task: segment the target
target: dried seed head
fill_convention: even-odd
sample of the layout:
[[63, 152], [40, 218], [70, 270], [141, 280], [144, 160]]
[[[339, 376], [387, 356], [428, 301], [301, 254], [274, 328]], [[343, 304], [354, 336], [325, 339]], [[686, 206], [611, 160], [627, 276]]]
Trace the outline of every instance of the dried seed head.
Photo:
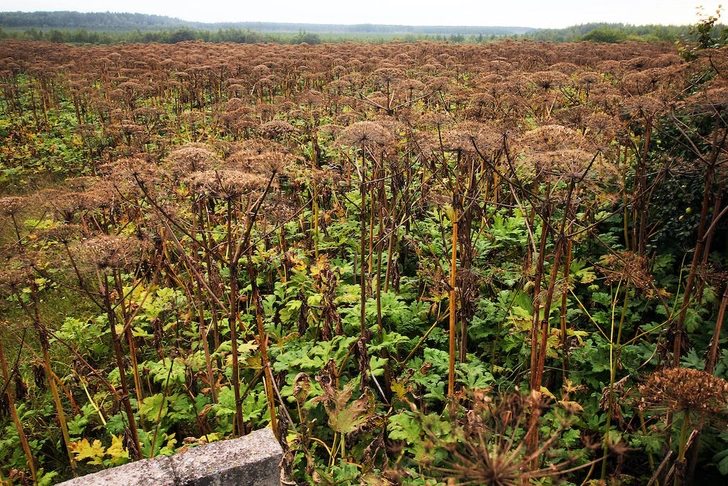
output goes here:
[[337, 138], [337, 143], [342, 145], [353, 146], [372, 147], [377, 146], [381, 147], [392, 143], [392, 136], [387, 130], [378, 123], [366, 121], [357, 122], [345, 128]]
[[289, 123], [285, 121], [281, 120], [273, 120], [263, 124], [260, 128], [260, 130], [264, 137], [271, 139], [279, 139], [284, 137], [294, 132], [295, 132], [295, 128]]
[[446, 467], [433, 468], [464, 484], [476, 484], [505, 486], [529, 483], [531, 479], [556, 477], [574, 465], [578, 458], [568, 458], [547, 465], [533, 459], [548, 457], [563, 429], [553, 430], [550, 438], [539, 443], [537, 449], [532, 452], [526, 451], [525, 442], [517, 434], [521, 433], [528, 422], [526, 411], [534, 405], [530, 401], [539, 398], [516, 395], [491, 396], [479, 400], [471, 410], [464, 409], [465, 414], [453, 420], [452, 430], [448, 435], [458, 440], [449, 440], [427, 427], [427, 423], [423, 421], [424, 428], [434, 445], [450, 456], [445, 461]]
[[84, 176], [80, 177], [65, 180], [65, 185], [72, 191], [84, 191], [90, 188], [97, 182], [98, 178], [89, 176]]
[[654, 282], [648, 268], [648, 261], [646, 256], [636, 254], [632, 252], [623, 252], [616, 254], [603, 256], [600, 260], [600, 264], [598, 268], [606, 277], [605, 282], [609, 284], [623, 280], [628, 280], [637, 288], [642, 291], [652, 295], [654, 288]]
[[290, 203], [290, 198], [282, 197], [273, 197], [269, 204], [264, 205], [262, 212], [267, 220], [275, 225], [283, 224], [292, 220], [297, 213], [297, 207], [291, 204]]
[[452, 129], [447, 131], [443, 136], [443, 143], [445, 150], [452, 151], [459, 151], [469, 153], [479, 153], [484, 156], [500, 149], [503, 147], [503, 138], [502, 131], [497, 130], [493, 125], [484, 123], [472, 122], [462, 122]]
[[78, 237], [82, 234], [82, 228], [80, 225], [70, 224], [59, 224], [54, 227], [40, 232], [40, 236], [47, 240], [67, 244], [74, 239]]
[[125, 236], [111, 235], [101, 235], [81, 241], [75, 248], [79, 261], [95, 266], [98, 269], [121, 269], [138, 262], [141, 250], [141, 244], [139, 240]]
[[520, 141], [520, 145], [526, 147], [532, 151], [541, 152], [571, 149], [583, 149], [588, 144], [583, 135], [576, 131], [561, 125], [543, 125], [524, 134]]
[[434, 111], [428, 111], [423, 114], [419, 117], [417, 121], [418, 125], [425, 127], [442, 127], [454, 123], [453, 117], [449, 113], [445, 112], [445, 113]]
[[140, 157], [123, 158], [102, 167], [101, 173], [106, 176], [121, 190], [125, 192], [136, 185], [136, 180], [140, 183], [152, 183], [161, 179], [161, 174], [158, 166], [154, 160], [150, 160]]
[[0, 198], [0, 213], [4, 216], [13, 216], [17, 214], [26, 207], [27, 202], [24, 197], [16, 196], [8, 196]]
[[541, 152], [535, 152], [530, 155], [529, 160], [537, 176], [542, 176], [559, 178], [560, 177], [580, 179], [584, 173], [590, 161], [594, 158], [594, 154], [578, 149], [566, 149]]
[[716, 87], [701, 92], [688, 99], [686, 103], [687, 108], [698, 114], [711, 114], [724, 113], [728, 108], [728, 87]]
[[117, 189], [111, 180], [98, 178], [87, 190], [82, 193], [78, 194], [78, 207], [85, 210], [110, 209], [116, 208], [120, 203], [120, 196]]
[[196, 172], [190, 175], [186, 180], [190, 185], [198, 194], [217, 199], [232, 199], [264, 188], [267, 182], [265, 178], [255, 174], [233, 170], [210, 170], [202, 172]]
[[78, 193], [65, 191], [56, 189], [44, 189], [35, 194], [36, 203], [42, 208], [53, 212], [57, 218], [66, 221], [70, 221], [73, 217], [74, 213], [79, 209], [80, 201]]
[[282, 173], [287, 171], [288, 166], [295, 164], [295, 158], [282, 146], [274, 142], [258, 139], [254, 139], [243, 144], [240, 148], [236, 150], [226, 159], [225, 164], [227, 168], [251, 173], [270, 175], [274, 173]]
[[569, 76], [559, 71], [538, 71], [529, 76], [531, 82], [540, 90], [549, 91], [547, 90], [557, 89], [566, 84], [569, 80]]
[[640, 386], [641, 406], [645, 408], [665, 411], [671, 413], [681, 413], [694, 414], [701, 421], [708, 421], [719, 418], [724, 420], [728, 414], [728, 382], [707, 372], [688, 368], [672, 368], [658, 371], [650, 375], [644, 385]]
[[[524, 178], [558, 181], [578, 181], [581, 188], [594, 188], [593, 194], [599, 194], [603, 191], [595, 190], [616, 182], [616, 171], [614, 164], [610, 164], [600, 152], [596, 146], [581, 133], [561, 125], [547, 125], [525, 133], [518, 141], [522, 156], [516, 161], [516, 166]], [[565, 194], [554, 194], [557, 198]]]
[[212, 168], [219, 160], [213, 152], [204, 146], [197, 144], [189, 144], [175, 150], [170, 153], [168, 157], [164, 160], [162, 165], [171, 175], [173, 180], [177, 181], [187, 174], [194, 172], [204, 171]]
[[625, 101], [623, 106], [627, 113], [632, 116], [638, 116], [646, 118], [653, 118], [665, 110], [666, 104], [661, 100], [650, 94], [651, 95], [642, 95], [630, 97]]
[[22, 288], [26, 287], [33, 277], [31, 268], [26, 267], [12, 267], [10, 268], [6, 268], [0, 271], [0, 293], [10, 295], [19, 292]]

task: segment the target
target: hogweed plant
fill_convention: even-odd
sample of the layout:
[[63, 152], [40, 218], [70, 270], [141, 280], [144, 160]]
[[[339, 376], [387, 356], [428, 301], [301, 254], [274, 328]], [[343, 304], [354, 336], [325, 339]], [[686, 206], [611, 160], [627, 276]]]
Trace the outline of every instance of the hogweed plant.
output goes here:
[[[725, 471], [718, 430], [706, 426], [697, 409], [665, 405], [694, 368], [713, 374], [693, 377], [705, 386], [725, 378], [728, 362], [724, 348], [726, 205], [726, 56], [723, 50], [704, 45], [688, 63], [672, 45], [625, 42], [618, 44], [553, 44], [514, 40], [479, 44], [434, 42], [308, 45], [183, 43], [77, 46], [8, 40], [0, 41], [0, 231], [2, 352], [6, 363], [0, 381], [0, 481], [42, 484], [136, 459], [167, 454], [271, 425], [286, 450], [285, 477], [289, 482], [415, 484], [625, 481], [665, 483], [668, 462], [685, 482]], [[637, 379], [671, 365], [677, 375], [644, 388], [644, 402], [634, 401]], [[677, 446], [672, 454], [664, 430], [674, 430]]]
[[674, 466], [674, 485], [689, 484], [686, 475], [687, 460], [686, 455], [688, 440], [693, 430], [697, 430], [712, 422], [724, 423], [728, 415], [728, 382], [703, 371], [686, 368], [669, 368], [652, 373], [640, 388], [640, 407], [663, 416], [671, 415], [681, 425], [677, 439], [678, 451]]

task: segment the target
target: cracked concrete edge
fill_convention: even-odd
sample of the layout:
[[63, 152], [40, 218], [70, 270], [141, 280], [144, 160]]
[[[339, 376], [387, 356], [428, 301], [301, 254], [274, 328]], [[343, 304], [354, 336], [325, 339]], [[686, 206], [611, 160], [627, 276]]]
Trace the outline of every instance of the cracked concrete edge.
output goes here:
[[271, 429], [261, 429], [243, 437], [204, 445], [173, 456], [143, 460], [108, 469], [61, 483], [59, 486], [109, 486], [113, 485], [134, 486], [221, 486], [225, 485], [248, 486], [280, 486], [280, 470], [279, 466], [283, 452]]
[[182, 454], [172, 456], [173, 467], [180, 485], [198, 486], [211, 485], [269, 486], [280, 485], [280, 471], [279, 466], [283, 452], [271, 429], [261, 429], [241, 438], [213, 443], [199, 448], [192, 449]]

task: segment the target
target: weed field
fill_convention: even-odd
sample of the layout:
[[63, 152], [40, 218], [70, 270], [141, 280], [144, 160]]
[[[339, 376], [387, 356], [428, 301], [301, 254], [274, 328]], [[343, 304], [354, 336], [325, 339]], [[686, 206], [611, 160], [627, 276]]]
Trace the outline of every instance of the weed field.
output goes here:
[[707, 45], [554, 43], [508, 40], [487, 44], [410, 43], [301, 45], [180, 43], [88, 46], [5, 40], [0, 47], [0, 483], [46, 485], [135, 460], [166, 455], [270, 426], [284, 449], [283, 484], [717, 484], [728, 474], [728, 335], [722, 328], [728, 302], [728, 48]]

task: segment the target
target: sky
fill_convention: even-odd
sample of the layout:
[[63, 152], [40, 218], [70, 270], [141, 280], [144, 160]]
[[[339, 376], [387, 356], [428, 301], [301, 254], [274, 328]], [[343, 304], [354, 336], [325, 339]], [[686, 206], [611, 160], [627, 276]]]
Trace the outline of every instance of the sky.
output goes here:
[[350, 24], [373, 23], [377, 24], [432, 25], [520, 26], [542, 28], [559, 28], [591, 22], [618, 22], [636, 25], [647, 24], [694, 24], [698, 18], [696, 8], [702, 5], [707, 13], [713, 14], [720, 2], [695, 0], [463, 0], [235, 0], [126, 0], [122, 1], [96, 0], [0, 0], [0, 11], [54, 11], [71, 10], [85, 12], [126, 12], [165, 15], [191, 21], [210, 22], [237, 22], [248, 21]]

